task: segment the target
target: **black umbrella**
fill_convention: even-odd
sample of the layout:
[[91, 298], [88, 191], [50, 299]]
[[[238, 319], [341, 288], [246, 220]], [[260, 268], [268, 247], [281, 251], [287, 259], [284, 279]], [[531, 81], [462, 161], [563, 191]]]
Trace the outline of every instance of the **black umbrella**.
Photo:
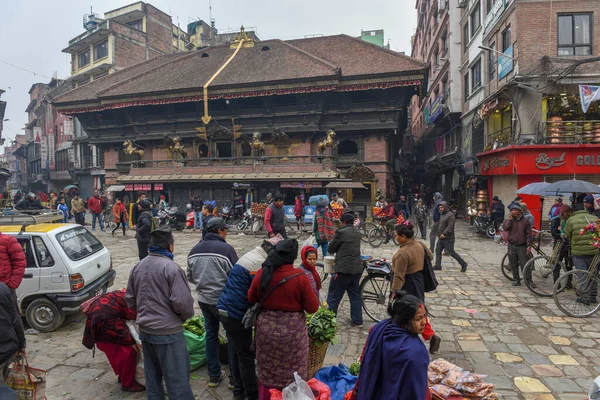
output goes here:
[[573, 179], [574, 180], [563, 180], [555, 182], [544, 188], [544, 192], [559, 193], [600, 193], [600, 186], [590, 182], [586, 181], [577, 180]]

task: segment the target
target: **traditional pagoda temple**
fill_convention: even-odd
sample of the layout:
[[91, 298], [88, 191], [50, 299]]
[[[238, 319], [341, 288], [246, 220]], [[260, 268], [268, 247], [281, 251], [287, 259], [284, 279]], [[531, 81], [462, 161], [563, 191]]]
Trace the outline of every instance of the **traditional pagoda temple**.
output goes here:
[[78, 118], [89, 137], [90, 144], [104, 151], [104, 183], [135, 198], [133, 192], [143, 190], [154, 196], [166, 193], [172, 202], [184, 204], [193, 192], [224, 205], [230, 203], [235, 193], [240, 197], [251, 191], [255, 201], [264, 199], [267, 193], [280, 191], [286, 195], [286, 205], [299, 191], [309, 195], [343, 189], [350, 203], [370, 203], [378, 190], [396, 196], [400, 187], [400, 153], [407, 124], [407, 107], [413, 95], [422, 93], [426, 82], [427, 66], [411, 58], [346, 35], [341, 35], [292, 40], [270, 40], [255, 42], [242, 34], [234, 43], [200, 49], [190, 53], [172, 54], [158, 57], [79, 87], [55, 99], [55, 104], [60, 111]]

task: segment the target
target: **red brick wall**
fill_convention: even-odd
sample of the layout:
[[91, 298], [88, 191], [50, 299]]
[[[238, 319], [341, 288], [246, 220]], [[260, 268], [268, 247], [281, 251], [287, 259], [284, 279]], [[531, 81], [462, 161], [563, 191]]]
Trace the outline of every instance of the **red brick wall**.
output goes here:
[[388, 160], [388, 145], [387, 139], [382, 137], [381, 139], [373, 136], [370, 136], [364, 139], [364, 159], [365, 163], [377, 161], [384, 162]]
[[112, 149], [105, 150], [104, 154], [105, 164], [105, 169], [110, 170], [108, 169], [113, 169], [113, 171], [116, 167], [116, 163], [118, 162], [118, 154], [116, 150], [111, 148]]
[[[520, 69], [521, 73], [528, 72], [538, 64], [542, 56], [558, 57], [557, 34], [558, 14], [569, 13], [592, 13], [592, 46], [592, 56], [600, 56], [600, 6], [600, 1], [596, 0], [559, 1], [554, 0], [551, 7], [549, 1], [527, 2], [517, 2], [517, 18], [520, 29], [517, 35], [517, 44]], [[599, 68], [597, 63], [591, 63], [577, 69], [577, 73], [590, 72], [598, 73]], [[589, 56], [582, 57], [570, 57], [574, 59], [588, 58]], [[561, 56], [560, 58], [569, 59]]]
[[146, 24], [146, 31], [149, 47], [165, 54], [172, 53], [173, 47], [172, 38], [173, 38], [171, 17], [163, 12], [148, 4], [146, 6], [147, 15]]
[[117, 70], [123, 69], [133, 65], [137, 64], [146, 60], [146, 48], [143, 46], [121, 37], [115, 37], [115, 66]]

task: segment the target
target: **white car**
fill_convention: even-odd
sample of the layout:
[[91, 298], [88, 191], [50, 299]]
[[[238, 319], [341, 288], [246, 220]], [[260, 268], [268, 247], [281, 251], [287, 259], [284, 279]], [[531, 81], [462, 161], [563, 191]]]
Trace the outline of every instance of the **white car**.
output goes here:
[[63, 324], [66, 314], [78, 312], [81, 304], [93, 296], [106, 292], [108, 287], [113, 285], [116, 274], [112, 266], [112, 260], [109, 250], [93, 235], [85, 227], [75, 224], [42, 223], [28, 226], [10, 225], [0, 226], [0, 231], [13, 236], [19, 241], [25, 253], [27, 264], [22, 283], [16, 290], [20, 312], [25, 316], [30, 327], [43, 332], [49, 332], [57, 329]]

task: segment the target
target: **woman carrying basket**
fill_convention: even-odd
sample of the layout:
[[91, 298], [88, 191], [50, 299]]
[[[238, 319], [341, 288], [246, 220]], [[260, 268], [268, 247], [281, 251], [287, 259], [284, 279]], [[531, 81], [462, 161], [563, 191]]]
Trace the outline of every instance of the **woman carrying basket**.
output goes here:
[[309, 341], [305, 313], [315, 313], [319, 306], [319, 301], [313, 290], [307, 277], [303, 272], [296, 269], [293, 264], [298, 255], [298, 244], [296, 240], [282, 240], [270, 253], [253, 280], [248, 293], [248, 299], [251, 304], [262, 301], [261, 310], [257, 320], [255, 329], [256, 351], [259, 385], [259, 400], [270, 400], [270, 389], [282, 390], [292, 379], [295, 371], [306, 381], [308, 377], [308, 359]]

